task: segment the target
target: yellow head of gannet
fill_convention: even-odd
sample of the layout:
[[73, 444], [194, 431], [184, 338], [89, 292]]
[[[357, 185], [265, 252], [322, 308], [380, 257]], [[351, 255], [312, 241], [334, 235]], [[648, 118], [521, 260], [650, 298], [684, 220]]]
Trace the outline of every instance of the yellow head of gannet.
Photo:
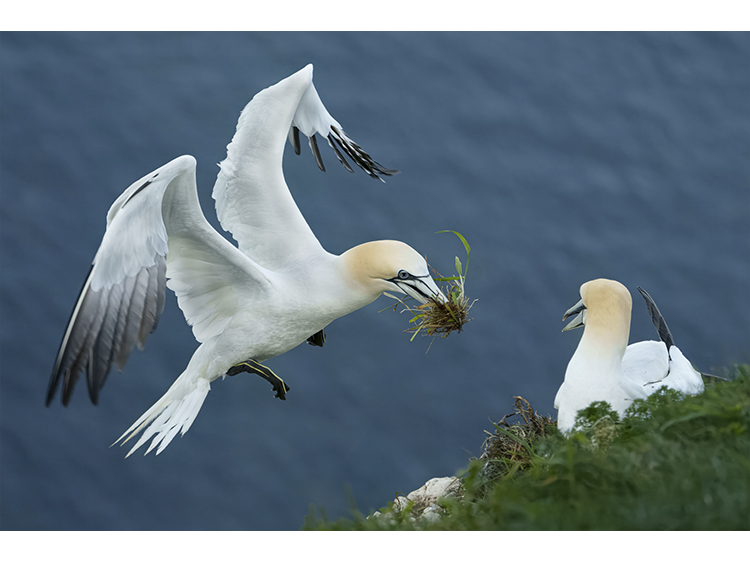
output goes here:
[[383, 240], [361, 244], [347, 251], [341, 256], [349, 283], [376, 297], [386, 291], [397, 291], [408, 295], [423, 303], [430, 299], [444, 299], [443, 295], [436, 285], [429, 273], [426, 261], [418, 252], [403, 242], [391, 240]]

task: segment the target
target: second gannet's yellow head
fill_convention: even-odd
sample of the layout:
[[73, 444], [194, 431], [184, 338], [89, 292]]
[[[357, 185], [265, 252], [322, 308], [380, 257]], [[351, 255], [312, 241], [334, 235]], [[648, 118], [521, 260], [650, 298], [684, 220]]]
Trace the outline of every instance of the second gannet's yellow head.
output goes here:
[[563, 321], [574, 314], [578, 314], [562, 331], [569, 330], [584, 326], [585, 333], [591, 338], [627, 345], [629, 334], [632, 304], [632, 298], [626, 287], [617, 281], [605, 279], [596, 279], [583, 284], [580, 289], [581, 300], [564, 314]]

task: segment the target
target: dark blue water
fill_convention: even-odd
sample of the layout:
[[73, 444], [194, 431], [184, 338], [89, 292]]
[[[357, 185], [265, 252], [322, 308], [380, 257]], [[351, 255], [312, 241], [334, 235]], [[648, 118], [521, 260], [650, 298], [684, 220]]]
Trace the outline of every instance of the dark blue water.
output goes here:
[[[635, 288], [643, 285], [657, 301], [681, 350], [704, 372], [750, 358], [750, 37], [746, 34], [322, 34], [4, 34], [0, 35], [0, 191], [1, 229], [0, 526], [4, 529], [298, 529], [313, 503], [335, 518], [349, 514], [348, 489], [361, 511], [382, 507], [398, 491], [407, 493], [433, 477], [453, 474], [480, 452], [485, 429], [512, 409], [514, 394], [527, 398], [541, 413], [554, 413], [552, 401], [581, 332], [560, 334], [562, 313], [577, 301], [579, 284], [597, 277], [617, 278], [635, 292], [631, 341], [657, 337]], [[327, 173], [319, 173], [309, 152], [297, 158], [288, 150], [284, 169], [294, 197], [323, 245], [336, 254], [367, 239], [396, 238], [413, 245], [446, 275], [463, 249], [455, 236], [433, 233], [448, 228], [465, 234], [473, 248], [467, 291], [478, 300], [464, 332], [433, 343], [402, 334], [408, 319], [386, 310], [386, 298], [329, 326], [324, 349], [303, 346], [269, 363], [293, 388], [286, 403], [274, 399], [269, 385], [253, 376], [216, 382], [194, 426], [159, 456], [123, 458], [125, 449], [107, 447], [167, 389], [197, 347], [172, 294], [145, 351], [133, 354], [124, 374], [113, 373], [94, 408], [80, 383], [69, 408], [43, 406], [48, 379], [66, 321], [102, 235], [108, 206], [131, 182], [182, 153], [197, 157], [199, 188], [207, 217], [216, 225], [210, 191], [242, 107], [258, 91], [310, 63], [314, 63], [316, 87], [331, 113], [380, 163], [403, 171], [383, 185], [359, 173], [350, 175], [326, 152]]]

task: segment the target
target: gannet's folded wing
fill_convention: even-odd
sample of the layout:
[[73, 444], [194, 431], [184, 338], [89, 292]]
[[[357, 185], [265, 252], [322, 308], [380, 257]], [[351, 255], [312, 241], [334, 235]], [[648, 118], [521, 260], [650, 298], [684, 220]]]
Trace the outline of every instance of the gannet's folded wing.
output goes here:
[[665, 342], [643, 341], [628, 346], [622, 360], [623, 373], [626, 378], [642, 386], [661, 381], [669, 374], [670, 366], [670, 361]]
[[695, 370], [689, 360], [685, 357], [677, 346], [673, 345], [669, 350], [670, 360], [670, 375], [662, 382], [669, 387], [687, 395], [695, 395], [703, 392], [705, 388], [701, 373]]
[[[282, 167], [284, 147], [288, 135], [299, 152], [299, 130], [309, 136], [318, 164], [322, 167], [315, 134], [327, 137], [335, 152], [337, 143], [361, 167], [374, 177], [395, 172], [381, 167], [344, 134], [340, 126], [325, 109], [312, 83], [312, 65], [308, 65], [293, 75], [258, 93], [241, 113], [235, 134], [227, 149], [227, 158], [219, 164], [220, 170], [213, 191], [218, 217], [224, 229], [232, 233], [242, 251], [260, 265], [273, 270], [298, 260], [300, 256], [309, 256], [323, 251], [295, 203], [285, 182]], [[339, 160], [345, 161], [338, 151]]]

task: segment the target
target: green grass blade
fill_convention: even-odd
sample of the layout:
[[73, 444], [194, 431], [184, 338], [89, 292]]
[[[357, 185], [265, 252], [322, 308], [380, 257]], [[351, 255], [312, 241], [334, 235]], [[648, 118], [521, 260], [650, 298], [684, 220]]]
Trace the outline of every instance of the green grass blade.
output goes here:
[[449, 230], [442, 230], [444, 231], [439, 231], [435, 234], [447, 233], [448, 232], [455, 234], [462, 242], [464, 247], [467, 254], [466, 265], [462, 277], [466, 278], [466, 273], [468, 272], [468, 268], [470, 259], [471, 248], [465, 237], [457, 231]]

